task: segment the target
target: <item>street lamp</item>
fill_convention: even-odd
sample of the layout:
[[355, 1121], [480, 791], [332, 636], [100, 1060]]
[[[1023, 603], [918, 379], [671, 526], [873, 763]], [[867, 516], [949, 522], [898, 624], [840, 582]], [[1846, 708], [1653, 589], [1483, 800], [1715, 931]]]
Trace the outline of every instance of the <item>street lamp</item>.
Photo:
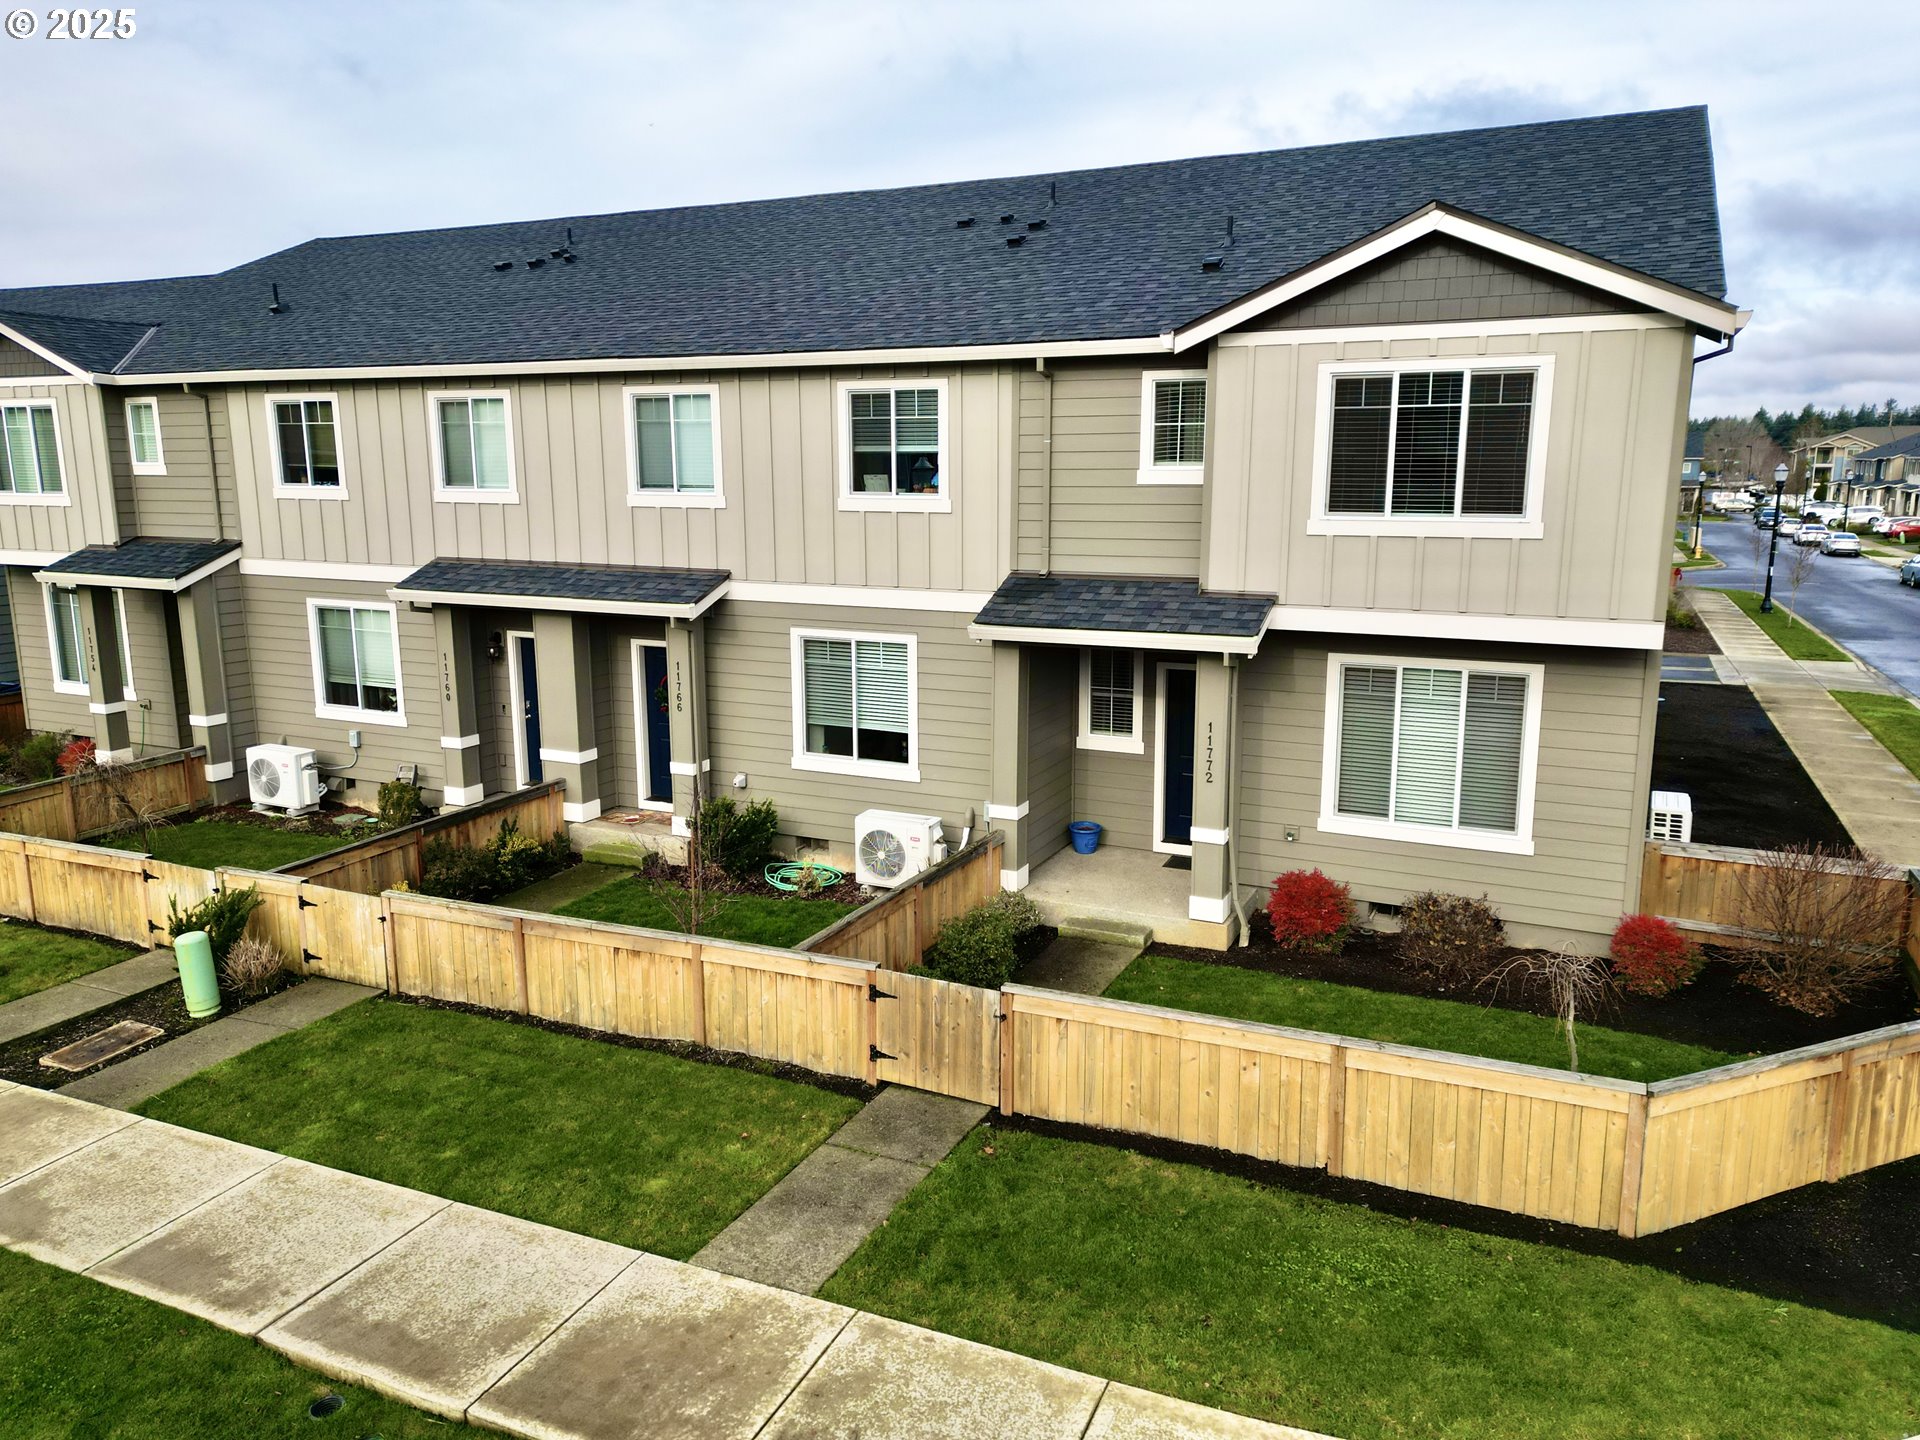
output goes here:
[[1774, 473], [1775, 488], [1774, 507], [1775, 520], [1770, 532], [1767, 566], [1764, 590], [1760, 607], [1761, 613], [1771, 613], [1773, 609], [1772, 597], [1775, 560], [1785, 486], [1788, 476], [1788, 467], [1784, 462], [1776, 466]]

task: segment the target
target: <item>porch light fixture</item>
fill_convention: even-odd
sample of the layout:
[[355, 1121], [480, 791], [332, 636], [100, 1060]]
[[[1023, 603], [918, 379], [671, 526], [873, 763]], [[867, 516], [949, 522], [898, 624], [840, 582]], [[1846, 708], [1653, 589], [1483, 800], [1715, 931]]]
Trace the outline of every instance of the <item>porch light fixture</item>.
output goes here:
[[505, 657], [504, 638], [502, 632], [496, 630], [490, 635], [487, 653], [487, 657], [491, 663], [500, 663]]

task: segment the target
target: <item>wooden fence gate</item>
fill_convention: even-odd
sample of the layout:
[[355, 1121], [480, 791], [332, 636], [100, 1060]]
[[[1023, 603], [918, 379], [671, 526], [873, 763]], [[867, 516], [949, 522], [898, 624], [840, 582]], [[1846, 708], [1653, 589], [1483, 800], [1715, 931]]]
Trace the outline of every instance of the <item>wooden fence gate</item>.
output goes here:
[[996, 1105], [999, 1101], [1001, 1062], [1001, 997], [997, 991], [953, 984], [900, 972], [881, 972], [875, 979], [875, 1042], [878, 1080]]

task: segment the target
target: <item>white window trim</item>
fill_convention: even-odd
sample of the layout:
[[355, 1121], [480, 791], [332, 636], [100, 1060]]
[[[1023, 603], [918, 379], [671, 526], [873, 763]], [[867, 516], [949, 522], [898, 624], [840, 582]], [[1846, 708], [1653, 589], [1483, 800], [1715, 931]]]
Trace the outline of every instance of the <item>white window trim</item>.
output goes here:
[[1130, 736], [1094, 733], [1091, 729], [1091, 671], [1093, 650], [1090, 646], [1081, 649], [1076, 746], [1081, 749], [1134, 754], [1144, 754], [1143, 690], [1147, 658], [1143, 652], [1126, 647], [1133, 656], [1133, 730]]
[[[535, 642], [535, 633], [529, 630], [509, 630], [504, 633], [510, 685], [510, 720], [512, 727], [515, 789], [524, 788], [530, 783], [530, 761], [527, 748], [526, 716], [524, 712], [525, 679], [519, 644], [521, 640]], [[537, 655], [536, 651], [536, 686], [537, 690]]]
[[1169, 688], [1167, 681], [1168, 673], [1175, 670], [1195, 671], [1197, 680], [1197, 664], [1192, 661], [1176, 661], [1160, 660], [1155, 667], [1154, 746], [1151, 848], [1156, 853], [1192, 856], [1193, 844], [1167, 841], [1164, 837], [1165, 828], [1166, 768], [1166, 700]]
[[[1193, 370], [1149, 370], [1142, 373], [1141, 436], [1137, 484], [1146, 485], [1198, 486], [1204, 483], [1205, 463], [1195, 464], [1156, 464], [1153, 459], [1154, 441], [1155, 391], [1157, 383], [1164, 381], [1207, 381], [1206, 369]], [[1207, 402], [1210, 412], [1212, 398], [1209, 387]]]
[[126, 592], [124, 588], [115, 588], [115, 593], [120, 645], [122, 656], [122, 676], [123, 700], [137, 701], [133, 680], [133, 665], [126, 605]]
[[[310, 655], [314, 685], [315, 718], [347, 720], [355, 723], [405, 728], [404, 671], [396, 603], [340, 598], [310, 597], [307, 602]], [[393, 625], [396, 701], [397, 708], [394, 712], [374, 711], [329, 703], [325, 698], [325, 677], [318, 625], [318, 613], [321, 608], [385, 612]]]
[[[637, 766], [635, 807], [642, 810], [671, 813], [675, 807], [671, 792], [665, 800], [652, 799], [647, 793], [651, 761], [644, 660], [644, 652], [648, 647], [665, 651], [667, 647], [664, 640], [634, 638], [630, 649]], [[669, 754], [669, 767], [673, 763]]]
[[[1535, 854], [1533, 828], [1545, 667], [1541, 664], [1489, 660], [1346, 653], [1333, 653], [1327, 658], [1321, 797], [1317, 828], [1324, 832], [1409, 843], [1522, 855]], [[1345, 815], [1337, 813], [1341, 689], [1340, 672], [1347, 665], [1455, 669], [1463, 672], [1519, 674], [1528, 680], [1514, 833], [1431, 826]], [[1396, 750], [1398, 742], [1398, 715], [1395, 719]]]
[[0, 504], [56, 506], [71, 506], [72, 483], [64, 453], [64, 440], [58, 407], [52, 399], [21, 397], [0, 397], [0, 407], [11, 408], [45, 409], [51, 414], [57, 465], [62, 487], [58, 493], [0, 491]]
[[[137, 396], [128, 398], [124, 403], [124, 416], [127, 430], [129, 458], [131, 473], [137, 475], [166, 475], [164, 444], [160, 421], [160, 409], [157, 396]], [[134, 455], [134, 431], [132, 415], [135, 408], [142, 406], [151, 407], [154, 419], [153, 429], [157, 459], [149, 462], [140, 462]]]
[[[1311, 508], [1305, 533], [1320, 535], [1405, 536], [1435, 538], [1541, 538], [1554, 363], [1552, 354], [1521, 353], [1465, 356], [1431, 355], [1422, 357], [1329, 362], [1319, 366], [1316, 386]], [[1396, 382], [1403, 371], [1465, 371], [1468, 394], [1475, 371], [1535, 371], [1535, 390], [1531, 413], [1524, 513], [1518, 517], [1329, 515], [1327, 507], [1335, 378], [1363, 375], [1391, 375]], [[1465, 445], [1466, 425], [1462, 424], [1461, 445]], [[1456, 499], [1462, 481], [1456, 476]]]
[[[872, 511], [906, 513], [951, 513], [956, 479], [951, 462], [951, 412], [948, 383], [945, 377], [840, 381], [836, 387], [837, 443], [835, 462], [837, 505], [841, 511]], [[938, 392], [938, 466], [940, 489], [934, 496], [860, 493], [852, 491], [851, 462], [852, 452], [850, 395], [855, 392], [918, 390], [932, 389]]]
[[[914, 783], [922, 779], [919, 765], [917, 636], [913, 634], [797, 627], [790, 630], [790, 674], [792, 709], [792, 764], [793, 769]], [[809, 753], [806, 748], [804, 642], [809, 639], [903, 643], [907, 646], [908, 682], [908, 760], [905, 764]]]
[[[277, 499], [340, 500], [347, 498], [351, 480], [349, 472], [343, 408], [336, 392], [273, 392], [264, 397], [272, 494]], [[336, 459], [340, 474], [339, 486], [291, 485], [284, 483], [284, 467], [275, 408], [279, 403], [325, 401], [332, 407]]]
[[[631, 507], [725, 509], [723, 468], [721, 451], [720, 388], [716, 385], [662, 385], [626, 387], [622, 392], [622, 410], [627, 459], [627, 501]], [[668, 397], [697, 394], [710, 398], [714, 477], [712, 492], [641, 489], [635, 401], [643, 397]]]
[[[450, 390], [429, 392], [425, 398], [434, 501], [448, 503], [517, 504], [519, 500], [515, 429], [511, 393], [506, 390]], [[444, 438], [439, 419], [439, 408], [443, 401], [497, 400], [502, 401], [508, 486], [500, 490], [449, 488], [445, 482]]]
[[46, 582], [43, 586], [44, 598], [43, 606], [49, 637], [49, 668], [54, 692], [60, 694], [86, 696], [90, 694], [90, 688], [86, 675], [84, 636], [84, 617], [76, 615], [76, 623], [80, 627], [77, 637], [81, 652], [80, 656], [81, 678], [77, 681], [61, 679], [59, 668], [60, 643], [54, 617], [54, 597], [56, 590], [67, 589], [78, 593], [78, 587], [60, 586]]

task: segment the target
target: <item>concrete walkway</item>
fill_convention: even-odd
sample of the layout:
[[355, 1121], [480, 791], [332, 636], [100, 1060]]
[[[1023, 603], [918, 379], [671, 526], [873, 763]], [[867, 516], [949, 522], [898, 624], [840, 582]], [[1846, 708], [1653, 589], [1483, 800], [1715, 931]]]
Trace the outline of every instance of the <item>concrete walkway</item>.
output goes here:
[[608, 1440], [643, 1433], [656, 1440], [843, 1438], [847, 1440], [1324, 1440], [1301, 1431], [1231, 1416], [887, 1319], [82, 1102], [0, 1082], [0, 1244], [251, 1336], [324, 1374], [370, 1387], [431, 1412], [543, 1440]]
[[1097, 997], [1143, 950], [1145, 945], [1137, 943], [1118, 943], [1085, 935], [1072, 935], [1063, 933], [1021, 971], [1017, 978], [1024, 984]]
[[1829, 694], [1834, 689], [1888, 690], [1876, 673], [1856, 662], [1803, 662], [1789, 659], [1759, 627], [1722, 594], [1697, 589], [1689, 594], [1701, 619], [1722, 649], [1723, 657], [1752, 692], [1861, 850], [1897, 866], [1920, 866], [1920, 782]]
[[866, 1238], [987, 1113], [985, 1105], [890, 1085], [809, 1155], [692, 1258], [695, 1265], [805, 1295], [815, 1294]]
[[160, 948], [0, 1005], [0, 1045], [108, 1007], [166, 984], [178, 975], [171, 949]]
[[61, 1088], [57, 1093], [119, 1109], [129, 1109], [207, 1068], [334, 1013], [380, 991], [335, 980], [312, 977], [283, 992], [128, 1059], [106, 1067]]

